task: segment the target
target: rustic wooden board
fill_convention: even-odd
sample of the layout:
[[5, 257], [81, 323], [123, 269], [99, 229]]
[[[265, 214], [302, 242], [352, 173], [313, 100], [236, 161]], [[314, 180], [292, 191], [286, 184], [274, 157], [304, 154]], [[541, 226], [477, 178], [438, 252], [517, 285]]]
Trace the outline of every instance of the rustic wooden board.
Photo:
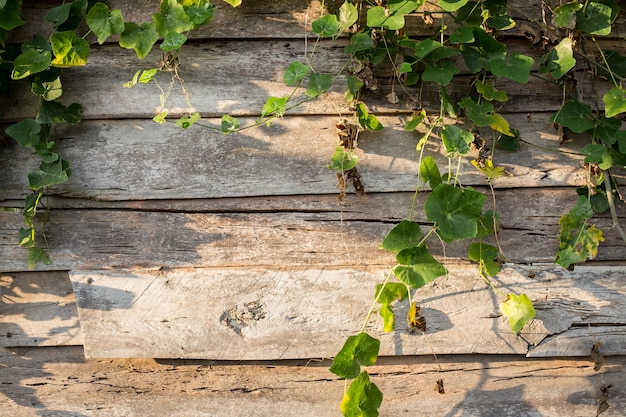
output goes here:
[[[143, 269], [104, 271], [71, 271], [70, 276], [76, 298], [87, 357], [137, 357], [239, 360], [332, 357], [339, 351], [347, 336], [358, 333], [373, 300], [375, 286], [386, 278], [386, 269], [379, 267], [344, 268], [251, 268], [223, 269]], [[397, 332], [383, 334], [381, 320], [374, 315], [365, 331], [382, 339], [380, 355], [474, 354], [522, 354], [532, 356], [589, 356], [594, 343], [603, 342], [602, 351], [606, 356], [626, 354], [626, 293], [623, 287], [624, 267], [578, 267], [573, 273], [547, 264], [524, 267], [508, 265], [494, 282], [501, 290], [526, 293], [535, 303], [538, 317], [518, 335], [510, 333], [507, 319], [499, 313], [498, 304], [504, 300], [488, 288], [478, 275], [475, 265], [447, 265], [448, 274], [414, 293], [427, 323], [427, 334], [411, 334], [406, 331], [407, 301], [396, 306]]]
[[0, 346], [48, 346], [81, 345], [83, 341], [79, 323], [75, 300], [67, 272], [52, 272], [44, 273], [32, 272], [28, 273], [6, 274], [0, 274]]
[[[46, 215], [46, 234], [53, 265], [37, 267], [47, 270], [96, 269], [116, 267], [205, 267], [276, 265], [295, 267], [306, 265], [343, 266], [364, 265], [387, 265], [394, 260], [391, 254], [378, 249], [378, 245], [395, 224], [408, 217], [413, 195], [389, 193], [350, 197], [348, 207], [342, 208], [335, 196], [323, 196], [245, 199], [229, 200], [229, 207], [239, 206], [232, 211], [219, 207], [219, 201], [210, 202], [198, 212], [143, 210], [140, 203], [133, 209], [54, 210]], [[509, 262], [553, 262], [558, 244], [559, 218], [573, 206], [576, 196], [573, 189], [500, 190], [496, 196], [503, 226], [499, 240]], [[0, 255], [4, 271], [26, 271], [26, 250], [16, 246], [18, 231], [23, 221], [20, 213], [0, 212]], [[605, 231], [605, 240], [601, 245], [597, 260], [622, 262], [626, 249], [607, 217], [599, 217], [591, 222]], [[428, 242], [434, 255], [466, 258], [467, 242], [451, 243], [443, 248], [441, 242], [434, 238]], [[421, 207], [428, 194], [422, 193], [418, 195], [417, 207]], [[416, 214], [415, 221], [426, 221], [422, 214]], [[622, 223], [625, 217], [623, 207], [620, 211]], [[181, 207], [182, 201], [173, 206]]]
[[[175, 199], [317, 194], [337, 194], [337, 176], [325, 167], [337, 145], [336, 123], [341, 119], [337, 117], [312, 116], [308, 117], [287, 117], [269, 128], [260, 127], [229, 135], [201, 127], [181, 130], [172, 123], [163, 126], [145, 120], [83, 122], [78, 127], [59, 131], [58, 149], [71, 164], [74, 173], [68, 182], [50, 189], [50, 193], [69, 197], [108, 200]], [[585, 172], [581, 164], [583, 156], [578, 153], [589, 140], [582, 138], [572, 139], [560, 144], [558, 132], [551, 126], [549, 113], [507, 114], [510, 124], [519, 129], [524, 140], [543, 148], [522, 144], [520, 151], [512, 153], [499, 149], [495, 149], [495, 163], [504, 167], [513, 176], [496, 179], [493, 184], [498, 188], [569, 186], [585, 184]], [[403, 127], [410, 115], [380, 117], [386, 129], [380, 133], [362, 132], [359, 137], [359, 169], [366, 192], [391, 192], [416, 190], [420, 159], [415, 148], [424, 132], [406, 132]], [[27, 177], [39, 164], [38, 158], [12, 141], [0, 148], [0, 159], [6, 171], [0, 181], [0, 199], [23, 199], [29, 192]], [[469, 163], [478, 154], [475, 149], [463, 160], [459, 177], [464, 185], [486, 185], [485, 177]], [[424, 154], [434, 156], [443, 173], [449, 166], [439, 137], [434, 137]], [[220, 121], [212, 119], [205, 122], [214, 126]], [[16, 159], [23, 161], [18, 164], [8, 162]]]
[[[147, 417], [157, 416], [188, 417], [205, 416], [238, 417], [244, 415], [259, 417], [292, 417], [295, 411], [302, 416], [333, 417], [340, 415], [339, 408], [345, 383], [329, 372], [330, 362], [285, 361], [238, 364], [209, 361], [168, 361], [106, 359], [85, 361], [79, 348], [38, 348], [0, 351], [0, 363], [3, 368], [0, 390], [0, 410], [3, 414], [30, 417], [49, 415], [81, 417]], [[472, 355], [443, 356], [439, 357], [441, 371], [430, 356], [380, 358], [378, 365], [369, 368], [372, 380], [385, 394], [380, 416], [402, 416], [407, 415], [500, 417], [512, 412], [521, 417], [587, 417], [595, 415], [600, 397], [599, 386], [610, 384], [607, 410], [601, 417], [621, 417], [626, 406], [626, 393], [623, 376], [626, 369], [626, 359], [622, 357], [607, 357], [603, 368], [598, 372], [593, 370], [594, 363], [587, 358], [563, 359], [527, 359], [516, 356]], [[433, 390], [435, 380], [443, 378], [446, 393], [442, 396]]]

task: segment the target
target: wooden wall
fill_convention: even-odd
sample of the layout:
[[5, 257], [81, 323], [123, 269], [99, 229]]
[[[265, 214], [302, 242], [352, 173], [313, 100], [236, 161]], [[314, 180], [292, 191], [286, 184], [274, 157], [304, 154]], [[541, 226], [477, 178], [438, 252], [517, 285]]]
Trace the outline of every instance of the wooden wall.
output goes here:
[[[93, 45], [88, 66], [64, 72], [64, 102], [81, 102], [84, 119], [79, 126], [60, 129], [58, 147], [75, 171], [69, 182], [50, 189], [45, 228], [53, 264], [28, 271], [25, 251], [15, 246], [22, 219], [20, 212], [0, 211], [0, 363], [0, 411], [22, 415], [117, 415], [290, 415], [337, 416], [344, 383], [327, 371], [328, 359], [340, 349], [347, 336], [359, 330], [372, 300], [375, 285], [383, 281], [394, 258], [377, 247], [388, 231], [409, 214], [416, 184], [418, 133], [402, 130], [415, 105], [396, 87], [401, 102], [391, 105], [386, 97], [393, 87], [380, 68], [380, 90], [363, 98], [385, 127], [384, 132], [360, 134], [359, 167], [367, 194], [338, 202], [335, 174], [324, 167], [336, 145], [335, 123], [351, 111], [343, 99], [341, 82], [327, 94], [292, 111], [275, 123], [228, 136], [199, 126], [184, 131], [170, 123], [162, 126], [150, 121], [159, 105], [158, 90], [151, 86], [123, 87], [137, 69], [151, 68], [161, 57], [157, 51], [141, 61], [115, 44]], [[572, 207], [585, 174], [578, 156], [524, 146], [515, 154], [498, 151], [497, 161], [514, 175], [494, 182], [503, 229], [499, 238], [508, 262], [498, 280], [498, 286], [527, 293], [535, 303], [538, 317], [518, 335], [513, 335], [498, 311], [499, 301], [465, 258], [463, 245], [429, 243], [451, 272], [415, 294], [429, 323], [426, 336], [401, 331], [385, 334], [377, 317], [366, 330], [381, 339], [382, 360], [371, 372], [386, 396], [381, 415], [502, 415], [507, 409], [524, 416], [594, 416], [603, 384], [610, 384], [607, 416], [620, 416], [626, 408], [624, 368], [626, 348], [625, 247], [605, 215], [592, 220], [606, 232], [597, 260], [569, 272], [552, 264], [557, 246], [558, 219]], [[282, 81], [282, 71], [311, 47], [310, 23], [319, 15], [319, 1], [284, 0], [271, 2], [246, 1], [236, 10], [220, 2], [211, 26], [193, 34], [193, 41], [182, 50], [180, 73], [191, 96], [192, 109], [176, 88], [167, 103], [168, 111], [200, 111], [204, 124], [217, 126], [223, 113], [253, 122], [267, 98], [292, 92]], [[561, 91], [535, 79], [527, 85], [504, 83], [510, 98], [501, 111], [526, 141], [548, 148], [577, 152], [585, 145], [583, 137], [563, 141], [548, 119], [561, 102]], [[28, 191], [26, 174], [37, 166], [36, 158], [10, 141], [1, 145], [0, 206], [20, 207]], [[543, 53], [532, 18], [542, 14], [538, 1], [516, 0], [519, 26], [507, 40], [509, 48], [539, 58]], [[2, 99], [3, 124], [34, 115], [36, 102], [24, 84]], [[344, 59], [341, 43], [321, 42], [314, 65], [319, 72], [340, 70]], [[123, 10], [127, 20], [147, 21], [158, 6], [158, 1], [130, 2], [118, 0], [108, 4]], [[484, 179], [467, 163], [462, 166], [462, 182], [488, 192]], [[27, 2], [26, 18], [40, 19], [53, 2]], [[438, 107], [436, 88], [424, 85], [424, 104], [430, 111]], [[599, 341], [606, 364], [595, 371], [590, 349]], [[432, 28], [416, 17], [408, 22], [412, 31], [430, 34]], [[446, 395], [433, 393], [432, 384], [441, 377], [446, 381]], [[454, 96], [468, 88], [463, 79], [448, 89]], [[28, 39], [35, 27], [22, 28], [14, 40]], [[584, 70], [577, 74], [581, 89], [590, 85]], [[444, 153], [433, 145], [427, 150], [443, 161]], [[619, 206], [619, 216], [626, 224], [626, 208]], [[419, 193], [416, 204], [422, 204], [428, 193]], [[400, 319], [407, 305], [396, 307]]]

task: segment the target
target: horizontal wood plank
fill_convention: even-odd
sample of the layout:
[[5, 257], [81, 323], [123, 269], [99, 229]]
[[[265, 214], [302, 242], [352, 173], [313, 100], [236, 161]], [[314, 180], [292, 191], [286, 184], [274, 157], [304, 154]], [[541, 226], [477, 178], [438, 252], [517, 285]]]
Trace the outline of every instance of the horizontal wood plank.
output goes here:
[[[209, 361], [167, 361], [110, 359], [84, 360], [80, 348], [36, 348], [1, 352], [0, 361], [3, 367], [3, 382], [0, 386], [0, 409], [8, 415], [35, 417], [48, 414], [85, 417], [206, 416], [237, 417], [244, 415], [260, 417], [292, 417], [295, 411], [302, 416], [337, 417], [345, 383], [327, 370], [331, 362], [284, 361], [238, 364]], [[439, 356], [441, 371], [431, 356], [417, 357], [380, 358], [377, 365], [369, 368], [371, 379], [383, 392], [384, 398], [380, 412], [382, 416], [422, 415], [441, 416], [474, 415], [485, 417], [500, 417], [514, 410], [518, 417], [587, 417], [595, 415], [601, 396], [598, 388], [607, 384], [613, 385], [608, 392], [608, 409], [601, 417], [621, 417], [626, 406], [626, 391], [623, 384], [626, 361], [625, 357], [607, 357], [600, 372], [593, 371], [594, 363], [588, 358], [560, 359], [527, 359], [516, 356], [472, 355]], [[446, 393], [442, 395], [432, 390], [437, 379], [443, 379]]]
[[[373, 301], [375, 285], [384, 281], [387, 269], [373, 266], [358, 268], [263, 268], [85, 271], [71, 271], [70, 276], [76, 297], [87, 357], [136, 357], [209, 359], [226, 360], [291, 359], [335, 356], [349, 334], [357, 334]], [[474, 265], [446, 265], [449, 273], [416, 292], [413, 297], [420, 305], [427, 324], [426, 335], [407, 333], [407, 302], [395, 306], [397, 331], [384, 334], [380, 317], [373, 316], [365, 330], [382, 340], [380, 355], [474, 354], [521, 354], [533, 356], [588, 356], [596, 340], [603, 343], [602, 352], [606, 355], [624, 355], [626, 343], [625, 292], [623, 288], [623, 267], [579, 267], [573, 272], [549, 265], [526, 267], [507, 265], [494, 283], [501, 291], [527, 294], [534, 302], [538, 316], [517, 336], [508, 329], [508, 319], [500, 314], [498, 305], [504, 300], [484, 283]], [[558, 335], [558, 344], [551, 339]]]
[[2, 273], [0, 277], [0, 346], [18, 347], [23, 346], [49, 346], [82, 345], [83, 341], [74, 297], [70, 281], [67, 272], [23, 272], [10, 274]]
[[[317, 194], [337, 194], [336, 174], [325, 167], [337, 145], [336, 123], [342, 118], [312, 116], [308, 117], [287, 117], [272, 126], [249, 129], [238, 134], [224, 135], [217, 131], [199, 127], [183, 130], [171, 124], [161, 125], [144, 120], [83, 122], [78, 127], [59, 131], [58, 150], [71, 164], [73, 175], [67, 183], [50, 188], [50, 194], [68, 197], [105, 200], [182, 199]], [[574, 186], [585, 185], [585, 171], [581, 164], [581, 149], [589, 142], [584, 138], [570, 139], [561, 144], [558, 133], [552, 126], [549, 113], [506, 114], [511, 125], [520, 130], [521, 137], [533, 146], [522, 142], [520, 151], [512, 153], [496, 148], [494, 160], [511, 174], [492, 181], [496, 188]], [[359, 137], [359, 169], [366, 192], [394, 192], [416, 190], [420, 158], [415, 148], [423, 134], [424, 126], [417, 132], [406, 132], [403, 127], [410, 115], [380, 117], [386, 129], [379, 133], [362, 132]], [[14, 143], [0, 147], [0, 159], [6, 171], [0, 181], [0, 200], [22, 198], [29, 194], [28, 173], [38, 168], [38, 158]], [[460, 180], [465, 185], [486, 185], [486, 178], [469, 163], [479, 153], [473, 149], [460, 166]], [[424, 154], [434, 156], [443, 173], [448, 169], [449, 163], [436, 131]], [[214, 126], [220, 121], [212, 119], [205, 122]], [[18, 158], [21, 164], [9, 163]], [[453, 165], [456, 173], [456, 159]]]

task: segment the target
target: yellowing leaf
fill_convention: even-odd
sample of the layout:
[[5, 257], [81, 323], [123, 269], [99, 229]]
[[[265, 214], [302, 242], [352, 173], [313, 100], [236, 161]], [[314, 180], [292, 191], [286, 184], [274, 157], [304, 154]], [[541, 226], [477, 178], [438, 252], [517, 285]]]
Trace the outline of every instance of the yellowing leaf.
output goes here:
[[534, 318], [536, 314], [535, 310], [531, 301], [527, 295], [522, 293], [518, 296], [514, 294], [508, 294], [507, 300], [500, 304], [500, 310], [509, 320], [509, 325], [513, 333], [516, 333], [520, 331], [526, 323]]
[[506, 135], [509, 136], [514, 136], [514, 133], [510, 130], [510, 126], [508, 122], [504, 117], [497, 113], [493, 113], [493, 117], [495, 118], [495, 122], [490, 125], [491, 128], [496, 131]]
[[507, 171], [502, 167], [498, 166], [495, 168], [491, 159], [487, 159], [482, 161], [475, 159], [471, 161], [473, 166], [490, 179], [494, 179], [503, 176], [512, 176], [512, 174]]

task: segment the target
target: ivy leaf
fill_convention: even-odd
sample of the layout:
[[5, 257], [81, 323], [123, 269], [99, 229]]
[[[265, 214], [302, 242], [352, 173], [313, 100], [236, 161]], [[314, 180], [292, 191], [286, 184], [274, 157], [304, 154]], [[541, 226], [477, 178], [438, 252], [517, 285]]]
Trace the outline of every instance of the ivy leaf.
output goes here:
[[34, 246], [35, 242], [35, 229], [31, 227], [27, 228], [20, 228], [18, 232], [18, 246], [29, 248]]
[[68, 19], [70, 11], [71, 3], [65, 3], [65, 4], [50, 9], [45, 18], [46, 21], [53, 24], [56, 27], [63, 23]]
[[511, 176], [511, 174], [506, 171], [503, 167], [498, 166], [494, 167], [492, 159], [488, 159], [481, 161], [475, 159], [471, 161], [472, 165], [487, 177], [487, 178], [492, 179], [498, 178], [502, 176]]
[[38, 263], [42, 262], [41, 263], [45, 265], [50, 265], [52, 262], [46, 251], [41, 248], [37, 247], [30, 247], [28, 250], [28, 269], [34, 269]]
[[356, 77], [352, 76], [346, 76], [347, 85], [347, 89], [344, 97], [347, 102], [351, 102], [357, 99], [359, 91], [363, 87], [364, 83]]
[[72, 125], [77, 125], [81, 119], [82, 106], [78, 103], [73, 103], [68, 107], [57, 101], [43, 101], [37, 113], [36, 118], [37, 123], [42, 124], [42, 125], [62, 122], [66, 122]]
[[509, 325], [512, 332], [517, 333], [523, 328], [526, 323], [533, 319], [537, 315], [531, 301], [527, 295], [522, 293], [518, 296], [514, 294], [508, 294], [506, 301], [500, 304], [500, 310], [509, 320]]
[[449, 12], [454, 12], [458, 10], [464, 6], [468, 3], [468, 0], [439, 0], [438, 4], [444, 11]]
[[599, 168], [605, 170], [609, 169], [615, 165], [611, 151], [611, 150], [604, 145], [600, 144], [589, 144], [582, 148], [582, 153], [586, 155], [584, 162], [588, 163], [597, 164]]
[[311, 72], [309, 79], [309, 83], [305, 92], [306, 95], [313, 98], [317, 97], [324, 93], [331, 87], [332, 83], [332, 74], [323, 74], [315, 72]]
[[367, 26], [371, 28], [378, 27], [391, 30], [398, 30], [403, 28], [405, 24], [405, 14], [410, 13], [418, 8], [424, 1], [410, 0], [388, 0], [387, 5], [388, 9], [382, 6], [376, 6], [369, 9], [367, 13]]
[[475, 41], [473, 30], [472, 26], [462, 25], [456, 28], [456, 32], [452, 32], [449, 37], [449, 39], [452, 44], [471, 43]]
[[427, 63], [426, 67], [422, 75], [422, 79], [425, 81], [432, 81], [437, 83], [442, 86], [448, 85], [451, 81], [454, 75], [459, 74], [460, 70], [453, 62], [446, 60], [440, 60], [442, 61], [431, 62]]
[[378, 409], [382, 403], [383, 396], [382, 393], [374, 383], [370, 382], [369, 375], [365, 370], [352, 381], [352, 382], [345, 393], [340, 406], [341, 411], [344, 417], [377, 417], [379, 414]]
[[174, 50], [179, 50], [184, 44], [187, 40], [186, 36], [180, 33], [174, 32], [169, 32], [164, 38], [164, 39], [160, 46], [160, 49], [167, 53]]
[[357, 377], [360, 372], [361, 365], [366, 366], [371, 366], [376, 362], [378, 355], [380, 345], [380, 341], [370, 336], [366, 333], [362, 332], [355, 336], [349, 336], [340, 351], [335, 357], [329, 370], [338, 376], [345, 379], [351, 379]]
[[345, 47], [344, 52], [346, 55], [350, 55], [360, 51], [368, 50], [374, 46], [374, 43], [369, 33], [359, 33], [355, 35], [350, 39], [350, 44]]
[[509, 55], [509, 63], [505, 62], [505, 60], [500, 58], [492, 60], [490, 64], [491, 66], [491, 72], [496, 76], [503, 76], [523, 84], [527, 83], [529, 79], [531, 70], [535, 60], [531, 57], [521, 54], [513, 53]]
[[261, 112], [261, 116], [264, 117], [270, 115], [283, 116], [286, 110], [286, 104], [289, 97], [276, 97], [270, 96], [264, 105]]
[[468, 117], [479, 127], [488, 126], [497, 122], [493, 115], [494, 109], [493, 104], [487, 101], [484, 101], [479, 104], [473, 99], [469, 97], [464, 97], [458, 104], [464, 111], [467, 117]]
[[621, 113], [626, 112], [626, 90], [620, 86], [616, 86], [603, 95], [603, 100], [605, 107], [605, 115], [607, 118], [611, 118], [616, 115]]
[[404, 130], [407, 131], [412, 131], [416, 130], [419, 125], [424, 121], [426, 117], [426, 113], [424, 109], [423, 109], [419, 111], [421, 112], [415, 112], [413, 113], [411, 118], [406, 124]]
[[16, 80], [25, 78], [33, 74], [41, 72], [45, 70], [50, 66], [52, 59], [52, 52], [49, 50], [45, 50], [41, 51], [33, 49], [29, 49], [16, 57], [14, 63], [14, 67], [10, 77], [15, 80]]
[[474, 43], [469, 43], [461, 44], [459, 48], [466, 64], [471, 73], [476, 73], [483, 69], [491, 71], [491, 62], [498, 59], [505, 59], [507, 50], [507, 46], [495, 39], [492, 35], [487, 33], [479, 27], [473, 27]]
[[38, 73], [33, 79], [31, 86], [31, 91], [36, 95], [41, 96], [44, 100], [49, 101], [54, 100], [58, 98], [62, 95], [62, 85], [59, 76], [50, 81], [45, 81], [48, 77], [40, 77]]
[[182, 5], [175, 0], [161, 0], [160, 13], [156, 13], [152, 15], [152, 18], [155, 23], [157, 32], [161, 37], [165, 37], [169, 32], [175, 32], [180, 34], [193, 28], [193, 24], [184, 9]]
[[231, 133], [236, 131], [240, 128], [240, 124], [239, 120], [234, 117], [228, 115], [224, 115], [221, 119], [221, 132], [226, 134]]
[[593, 129], [595, 127], [595, 123], [590, 119], [592, 116], [591, 107], [587, 104], [576, 101], [567, 101], [560, 110], [551, 117], [551, 122], [556, 123], [568, 128], [576, 133], [581, 133], [589, 129]]
[[176, 126], [180, 126], [181, 128], [186, 129], [190, 127], [198, 121], [201, 120], [201, 115], [198, 112], [194, 113], [189, 117], [182, 117], [176, 122]]
[[312, 22], [312, 29], [314, 33], [318, 34], [321, 38], [328, 37], [333, 37], [339, 33], [339, 23], [336, 15], [331, 14], [325, 15], [318, 19]]
[[504, 102], [508, 101], [508, 97], [506, 92], [497, 90], [494, 85], [494, 81], [495, 80], [491, 79], [484, 83], [478, 79], [475, 84], [476, 89], [485, 99], [490, 101], [495, 100], [499, 102]]
[[207, 0], [204, 0], [185, 8], [185, 12], [194, 26], [194, 29], [197, 29], [204, 25], [208, 25], [212, 19], [217, 8], [214, 4]]
[[516, 23], [507, 13], [506, 6], [507, 8], [507, 0], [487, 0], [482, 3], [484, 11], [483, 13], [487, 12], [488, 16], [486, 23], [488, 27], [498, 30], [507, 30], [515, 27]]
[[54, 33], [51, 37], [50, 41], [55, 57], [51, 63], [54, 66], [60, 68], [67, 68], [77, 66], [82, 66], [86, 65], [90, 52], [90, 48], [89, 43], [85, 40], [76, 36], [75, 32], [71, 31]]
[[104, 3], [98, 1], [91, 9], [88, 13], [86, 19], [87, 24], [97, 37], [98, 42], [101, 46], [111, 35], [123, 33], [125, 26], [121, 10], [117, 9], [109, 10], [108, 6]]
[[384, 128], [375, 115], [369, 113], [366, 107], [363, 103], [358, 103], [356, 106], [357, 118], [361, 126], [366, 129], [372, 131], [378, 131]]
[[38, 190], [45, 187], [66, 182], [73, 171], [69, 167], [69, 162], [65, 160], [60, 159], [51, 163], [42, 162], [39, 167], [39, 170], [28, 174], [29, 185], [32, 190]]
[[343, 31], [348, 30], [351, 26], [355, 24], [358, 19], [358, 10], [353, 4], [346, 0], [339, 9], [338, 18], [338, 29], [337, 34], [341, 34]]
[[157, 123], [160, 124], [164, 124], [166, 123], [166, 119], [168, 115], [168, 113], [167, 111], [163, 111], [154, 116], [152, 120]]
[[423, 40], [415, 42], [412, 46], [414, 51], [414, 56], [418, 58], [424, 58], [432, 52], [436, 50], [441, 47], [441, 43], [430, 38], [428, 38]]
[[558, 6], [554, 9], [553, 16], [553, 20], [556, 27], [574, 29], [576, 25], [576, 14], [583, 6], [582, 4], [576, 1], [577, 2], [571, 2]]
[[310, 67], [298, 61], [294, 61], [290, 63], [283, 77], [284, 82], [288, 85], [291, 86], [295, 85], [301, 82], [308, 73], [310, 69]]
[[447, 274], [446, 268], [432, 256], [424, 244], [418, 247], [408, 248], [401, 251], [397, 254], [396, 259], [399, 265], [395, 266], [393, 270], [394, 275], [404, 283], [412, 288], [416, 289], [420, 288], [439, 277]]
[[335, 151], [331, 157], [331, 163], [326, 165], [326, 168], [334, 170], [343, 171], [348, 171], [352, 169], [357, 166], [358, 160], [358, 156], [351, 151], [347, 150], [342, 146], [338, 146]]
[[478, 221], [481, 217], [482, 209], [486, 199], [485, 194], [468, 189], [461, 189], [445, 183], [442, 183], [431, 192], [424, 205], [424, 210], [429, 221], [436, 223], [438, 234], [443, 238], [447, 240], [457, 240], [476, 237], [478, 232]]
[[384, 332], [395, 331], [395, 315], [391, 303], [404, 300], [408, 295], [408, 291], [407, 286], [403, 283], [389, 282], [383, 285], [381, 284], [377, 285], [376, 290], [377, 299], [378, 303], [382, 304], [379, 313], [383, 319], [384, 327], [383, 325]]
[[555, 262], [565, 268], [570, 268], [571, 264], [582, 262], [597, 255], [598, 246], [600, 242], [604, 241], [602, 231], [597, 229], [593, 226], [587, 226], [587, 221], [593, 214], [593, 210], [590, 203], [586, 197], [581, 196], [569, 213], [561, 217], [560, 222], [561, 228], [559, 238], [560, 243]]
[[419, 224], [407, 220], [403, 220], [391, 230], [383, 240], [379, 246], [382, 249], [384, 249], [396, 254], [405, 249], [415, 247], [420, 243], [423, 236]]
[[69, 13], [67, 18], [62, 22], [56, 23], [55, 26], [56, 30], [60, 32], [63, 31], [75, 31], [79, 27], [83, 20], [87, 12], [88, 0], [73, 0], [69, 5]]
[[42, 139], [41, 134], [42, 125], [38, 123], [32, 118], [26, 118], [8, 127], [4, 132], [11, 137], [23, 147], [33, 147], [39, 143]]
[[7, 31], [11, 31], [16, 28], [27, 23], [21, 19], [20, 14], [22, 0], [7, 0], [5, 5], [0, 10], [0, 29]]
[[577, 11], [576, 28], [577, 30], [591, 34], [605, 36], [610, 34], [611, 30], [611, 18], [612, 10], [610, 6], [601, 3], [593, 2], [589, 2], [581, 9]]
[[421, 162], [419, 170], [420, 176], [422, 180], [429, 183], [431, 188], [434, 189], [442, 183], [442, 178], [440, 172], [436, 163], [432, 156], [427, 156]]
[[121, 34], [119, 42], [120, 46], [127, 49], [134, 49], [139, 59], [143, 59], [150, 51], [159, 38], [159, 33], [158, 33], [154, 22], [144, 22], [140, 26], [133, 22], [125, 23], [125, 31]]
[[539, 68], [539, 72], [544, 73], [549, 72], [556, 81], [561, 78], [575, 66], [576, 62], [575, 58], [573, 56], [573, 47], [572, 42], [569, 38], [565, 38], [549, 52], [541, 57]]
[[468, 257], [473, 261], [479, 263], [481, 269], [489, 276], [496, 276], [500, 270], [500, 266], [498, 262], [500, 255], [498, 248], [494, 246], [480, 242], [471, 243], [468, 249]]
[[454, 125], [446, 125], [442, 130], [441, 135], [442, 141], [447, 153], [450, 154], [456, 152], [462, 155], [466, 154], [470, 151], [469, 145], [475, 140], [471, 132], [461, 129]]

